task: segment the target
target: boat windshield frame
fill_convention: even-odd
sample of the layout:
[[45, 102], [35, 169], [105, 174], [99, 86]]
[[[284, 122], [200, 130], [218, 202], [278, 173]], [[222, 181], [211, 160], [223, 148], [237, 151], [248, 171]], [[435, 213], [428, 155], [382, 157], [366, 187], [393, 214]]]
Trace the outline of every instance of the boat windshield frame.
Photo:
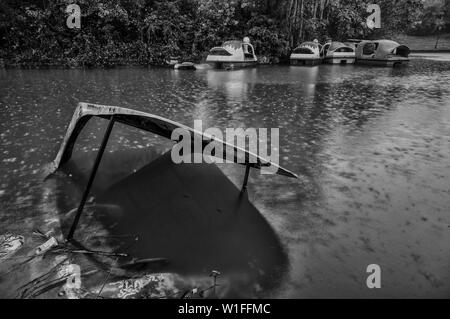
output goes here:
[[[233, 162], [250, 168], [261, 169], [265, 167], [275, 166], [277, 169], [276, 175], [280, 175], [292, 178], [299, 178], [296, 174], [266, 159], [246, 150], [218, 139], [213, 136], [195, 130], [189, 127], [174, 121], [152, 114], [120, 107], [102, 105], [80, 102], [75, 111], [57, 155], [51, 165], [50, 173], [54, 172], [70, 160], [74, 146], [79, 135], [89, 120], [93, 117], [98, 117], [114, 121], [153, 133], [171, 140], [172, 132], [176, 129], [182, 129], [190, 134], [193, 144], [196, 139], [201, 138], [202, 144], [202, 151], [212, 142], [222, 146], [224, 150], [231, 148], [234, 150], [234, 155]], [[242, 164], [238, 157], [239, 154], [243, 154], [245, 159]], [[228, 160], [225, 153], [224, 151], [223, 159]]]

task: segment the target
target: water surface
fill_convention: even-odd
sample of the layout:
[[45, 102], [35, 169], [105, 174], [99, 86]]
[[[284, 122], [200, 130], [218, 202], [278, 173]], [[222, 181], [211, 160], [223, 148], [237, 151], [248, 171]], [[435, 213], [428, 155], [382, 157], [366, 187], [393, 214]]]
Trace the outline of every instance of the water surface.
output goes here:
[[[9, 233], [27, 236], [35, 228], [59, 225], [61, 202], [76, 203], [80, 190], [51, 186], [43, 181], [40, 169], [54, 158], [77, 103], [81, 101], [127, 107], [152, 113], [192, 126], [195, 119], [202, 119], [204, 125], [224, 129], [228, 127], [280, 128], [280, 164], [300, 175], [299, 181], [276, 176], [261, 176], [255, 171], [250, 175], [249, 198], [274, 230], [288, 258], [288, 264], [278, 282], [260, 293], [264, 296], [302, 298], [319, 297], [450, 297], [450, 62], [414, 59], [409, 67], [392, 69], [326, 65], [310, 68], [282, 66], [271, 66], [229, 72], [210, 70], [192, 72], [160, 69], [62, 70], [0, 70], [0, 234]], [[125, 155], [113, 156], [109, 162], [120, 170], [129, 162], [135, 163], [149, 147], [166, 150], [170, 145], [144, 133], [117, 126], [108, 149], [110, 154], [125, 151]], [[76, 147], [81, 158], [85, 155], [92, 161], [105, 124], [93, 121], [87, 128]], [[366, 266], [376, 263], [382, 267], [382, 290], [369, 290], [366, 286]], [[234, 165], [220, 167], [239, 188], [242, 182], [243, 168]]]

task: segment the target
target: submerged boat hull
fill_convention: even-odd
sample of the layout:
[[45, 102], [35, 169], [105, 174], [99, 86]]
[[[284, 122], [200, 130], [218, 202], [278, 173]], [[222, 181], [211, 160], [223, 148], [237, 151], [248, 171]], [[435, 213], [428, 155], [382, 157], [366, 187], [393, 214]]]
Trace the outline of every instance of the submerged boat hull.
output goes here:
[[169, 152], [110, 187], [97, 197], [97, 206], [102, 207], [117, 207], [120, 213], [109, 212], [109, 208], [103, 208], [102, 212], [98, 211], [96, 216], [105, 216], [101, 219], [113, 235], [128, 234], [137, 234], [140, 240], [126, 252], [138, 258], [149, 258], [149, 256], [162, 256], [170, 261], [171, 269], [180, 272], [197, 272], [202, 269], [218, 269], [227, 273], [235, 272], [250, 275], [249, 261], [255, 262], [267, 275], [275, 275], [277, 267], [283, 267], [287, 261], [283, 249], [273, 229], [246, 196], [241, 194], [239, 190], [216, 165], [202, 164], [174, 164]]

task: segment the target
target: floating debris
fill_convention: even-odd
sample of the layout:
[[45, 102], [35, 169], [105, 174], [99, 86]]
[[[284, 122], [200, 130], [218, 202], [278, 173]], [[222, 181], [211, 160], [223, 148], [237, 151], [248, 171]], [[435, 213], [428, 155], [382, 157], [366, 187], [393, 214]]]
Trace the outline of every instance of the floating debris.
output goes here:
[[176, 297], [181, 295], [182, 291], [179, 286], [180, 284], [180, 280], [177, 275], [169, 273], [146, 275], [140, 278], [123, 280], [111, 282], [102, 287], [103, 296], [107, 298], [118, 298], [122, 299], [133, 298], [166, 298], [170, 296]]
[[69, 264], [59, 270], [58, 276], [61, 278], [67, 278], [65, 283], [59, 295], [61, 295], [61, 293], [69, 299], [79, 299], [81, 292], [81, 267], [77, 264]]
[[24, 237], [19, 235], [6, 234], [4, 235], [0, 235], [0, 261], [2, 261], [6, 259], [12, 255], [22, 247], [24, 243]]
[[37, 256], [38, 255], [42, 255], [49, 251], [51, 249], [58, 246], [58, 241], [53, 237], [52, 237], [49, 239], [44, 243], [38, 247], [37, 247], [35, 252]]

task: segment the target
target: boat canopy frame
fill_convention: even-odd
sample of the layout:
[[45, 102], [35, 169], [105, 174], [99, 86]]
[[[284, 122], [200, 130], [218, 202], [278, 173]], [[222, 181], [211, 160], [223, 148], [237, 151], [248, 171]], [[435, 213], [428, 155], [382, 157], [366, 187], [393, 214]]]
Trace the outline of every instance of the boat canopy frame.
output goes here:
[[[297, 175], [255, 154], [238, 147], [225, 142], [207, 134], [195, 130], [189, 127], [162, 117], [148, 113], [120, 107], [94, 104], [82, 102], [78, 104], [56, 157], [52, 163], [50, 171], [52, 173], [59, 169], [70, 160], [76, 140], [85, 126], [91, 118], [96, 117], [107, 119], [109, 122], [98, 152], [86, 186], [77, 210], [77, 212], [66, 240], [72, 240], [88, 196], [96, 175], [114, 125], [117, 122], [153, 133], [171, 140], [172, 132], [176, 129], [183, 129], [190, 133], [192, 143], [196, 136], [201, 136], [202, 142], [202, 153], [206, 146], [213, 142], [222, 144], [223, 149], [231, 147], [234, 151], [234, 162], [246, 166], [243, 185], [241, 190], [241, 194], [246, 194], [250, 168], [260, 169], [274, 165], [278, 169], [276, 174], [297, 179]], [[239, 152], [245, 154], [245, 160], [243, 164], [238, 161], [238, 156]], [[223, 159], [227, 160], [225, 153], [223, 151]], [[256, 160], [256, 164], [250, 161], [251, 158]]]

